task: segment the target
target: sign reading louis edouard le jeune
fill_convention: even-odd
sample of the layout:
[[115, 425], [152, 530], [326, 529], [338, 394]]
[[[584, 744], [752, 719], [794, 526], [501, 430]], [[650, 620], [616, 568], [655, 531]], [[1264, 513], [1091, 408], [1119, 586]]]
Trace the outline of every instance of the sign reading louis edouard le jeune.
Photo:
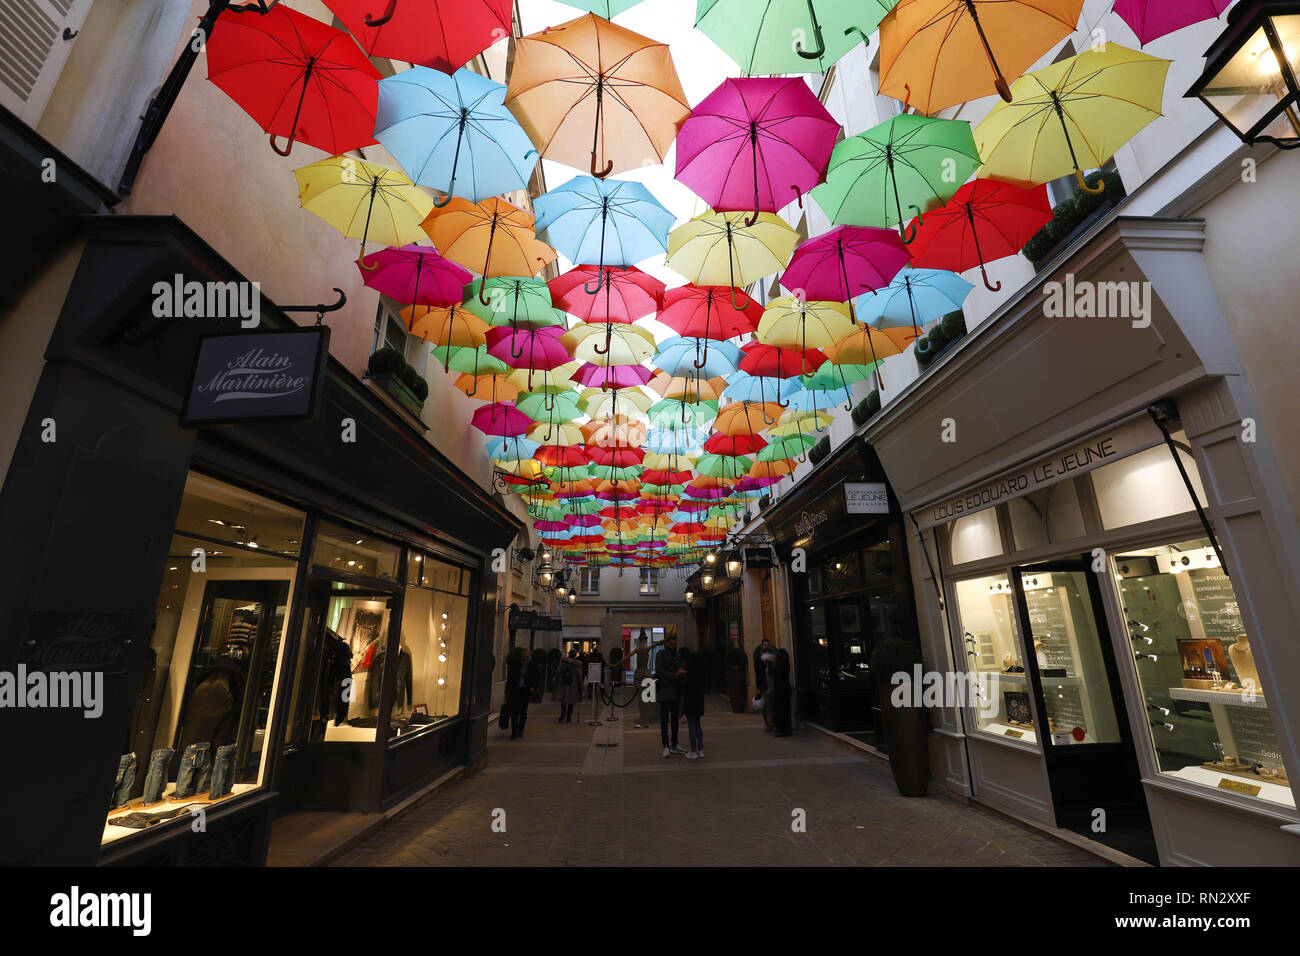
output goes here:
[[315, 417], [325, 377], [328, 354], [328, 327], [315, 326], [292, 330], [209, 335], [200, 338], [195, 365], [182, 416], [182, 425], [193, 426], [276, 420], [309, 420]]

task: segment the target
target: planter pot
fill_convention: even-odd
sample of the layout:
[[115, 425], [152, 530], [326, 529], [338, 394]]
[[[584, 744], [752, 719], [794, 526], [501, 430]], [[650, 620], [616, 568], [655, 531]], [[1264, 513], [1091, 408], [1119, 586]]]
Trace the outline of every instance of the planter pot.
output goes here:
[[743, 713], [747, 710], [746, 690], [746, 668], [742, 666], [727, 666], [727, 674], [728, 694], [733, 713]]
[[414, 415], [418, 416], [424, 404], [395, 373], [379, 373], [368, 376], [387, 391]]
[[881, 691], [882, 718], [891, 767], [900, 795], [908, 797], [922, 797], [926, 795], [930, 774], [927, 737], [930, 727], [927, 710], [923, 707], [894, 707], [889, 700], [892, 687]]

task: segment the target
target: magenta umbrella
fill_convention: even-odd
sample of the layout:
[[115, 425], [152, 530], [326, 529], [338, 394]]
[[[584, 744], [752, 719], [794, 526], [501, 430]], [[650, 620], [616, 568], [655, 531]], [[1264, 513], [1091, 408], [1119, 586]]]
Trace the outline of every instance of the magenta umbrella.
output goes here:
[[473, 275], [458, 264], [442, 257], [432, 247], [410, 244], [399, 248], [390, 247], [368, 256], [363, 256], [356, 262], [362, 274], [364, 284], [403, 304], [433, 307], [448, 307], [462, 302], [464, 286], [473, 280]]
[[1216, 18], [1231, 4], [1232, 0], [1114, 0], [1114, 10], [1134, 31], [1143, 45], [1161, 37], [1195, 23]]
[[488, 436], [507, 437], [515, 437], [523, 434], [535, 423], [532, 419], [517, 410], [511, 401], [484, 405], [474, 412], [470, 424]]
[[531, 391], [532, 371], [549, 371], [569, 362], [572, 358], [568, 350], [559, 340], [566, 330], [561, 325], [536, 329], [526, 328], [495, 327], [489, 328], [486, 334], [486, 345], [488, 353], [504, 362], [513, 369], [529, 369], [528, 387]]
[[654, 372], [643, 365], [628, 365], [602, 366], [584, 362], [571, 378], [585, 387], [597, 387], [609, 390], [630, 388], [648, 383], [654, 376]]
[[859, 295], [888, 286], [905, 265], [909, 264], [910, 256], [898, 233], [889, 229], [869, 227], [842, 226], [822, 235], [805, 241], [796, 249], [789, 266], [779, 282], [783, 287], [805, 301], [847, 302], [851, 305]]
[[761, 211], [775, 212], [822, 181], [840, 128], [802, 78], [728, 78], [693, 110], [681, 126], [677, 140], [676, 177], [718, 211], [755, 210], [746, 225], [754, 225]]

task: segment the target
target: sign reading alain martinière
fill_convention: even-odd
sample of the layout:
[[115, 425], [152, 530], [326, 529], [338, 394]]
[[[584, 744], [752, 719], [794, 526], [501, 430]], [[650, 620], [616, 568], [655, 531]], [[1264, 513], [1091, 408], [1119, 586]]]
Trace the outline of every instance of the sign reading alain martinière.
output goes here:
[[315, 417], [324, 380], [328, 351], [328, 327], [315, 326], [295, 330], [209, 335], [200, 339], [195, 368], [182, 417], [182, 425], [193, 426], [276, 420], [309, 420]]

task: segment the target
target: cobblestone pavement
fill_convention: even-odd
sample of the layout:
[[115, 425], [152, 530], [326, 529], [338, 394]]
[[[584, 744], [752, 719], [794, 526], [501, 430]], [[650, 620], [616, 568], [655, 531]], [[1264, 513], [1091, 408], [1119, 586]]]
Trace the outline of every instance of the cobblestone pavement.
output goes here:
[[[635, 706], [621, 712], [621, 720], [590, 728], [586, 711], [571, 724], [557, 724], [557, 704], [532, 704], [524, 737], [513, 742], [492, 723], [486, 770], [453, 781], [335, 862], [347, 866], [645, 865], [650, 866], [876, 865], [893, 866], [1002, 865], [1105, 866], [1105, 861], [985, 809], [934, 795], [918, 800], [898, 796], [889, 768], [809, 732], [776, 739], [755, 715], [732, 715], [720, 698], [711, 700], [704, 721], [705, 759], [663, 758], [658, 727], [635, 730]], [[805, 813], [806, 832], [792, 829], [798, 809]], [[504, 812], [505, 833], [493, 831], [492, 825]], [[688, 734], [683, 721], [680, 742], [685, 747]]]

